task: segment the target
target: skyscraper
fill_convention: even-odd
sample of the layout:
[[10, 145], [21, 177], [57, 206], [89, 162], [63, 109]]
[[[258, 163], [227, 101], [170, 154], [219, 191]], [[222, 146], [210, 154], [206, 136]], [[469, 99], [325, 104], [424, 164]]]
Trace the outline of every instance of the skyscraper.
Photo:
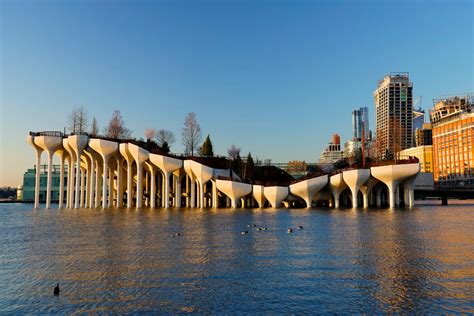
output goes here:
[[361, 140], [362, 138], [362, 128], [364, 124], [364, 132], [366, 140], [369, 136], [369, 129], [368, 108], [366, 107], [361, 107], [360, 109], [352, 111], [352, 124], [353, 136], [353, 140]]
[[376, 116], [377, 154], [380, 158], [388, 155], [392, 156], [396, 155], [399, 151], [412, 147], [413, 141], [413, 116], [412, 83], [410, 82], [408, 73], [390, 73], [378, 82], [378, 86], [374, 93]]

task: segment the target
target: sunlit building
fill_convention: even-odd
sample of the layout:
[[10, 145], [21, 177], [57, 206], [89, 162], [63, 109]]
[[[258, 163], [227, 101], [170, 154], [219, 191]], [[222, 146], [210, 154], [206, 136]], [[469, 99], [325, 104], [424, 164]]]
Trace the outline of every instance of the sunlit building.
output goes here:
[[378, 146], [378, 156], [383, 157], [387, 153], [394, 154], [402, 150], [412, 147], [413, 143], [413, 109], [412, 92], [413, 86], [409, 79], [408, 73], [390, 73], [378, 82], [378, 86], [374, 93], [374, 98], [376, 113], [376, 131]]
[[434, 179], [441, 186], [461, 188], [474, 188], [474, 119], [473, 106], [474, 100], [473, 95], [466, 95], [437, 100], [434, 100], [434, 107], [430, 112], [430, 119], [432, 126], [433, 151], [434, 167]]
[[417, 129], [415, 133], [415, 142], [416, 146], [423, 146], [432, 145], [432, 127], [430, 123], [424, 123], [422, 129]]
[[399, 159], [409, 159], [410, 157], [414, 157], [418, 158], [420, 165], [420, 172], [426, 172], [433, 173], [433, 154], [432, 149], [433, 151], [432, 145], [423, 145], [406, 149], [399, 152]]

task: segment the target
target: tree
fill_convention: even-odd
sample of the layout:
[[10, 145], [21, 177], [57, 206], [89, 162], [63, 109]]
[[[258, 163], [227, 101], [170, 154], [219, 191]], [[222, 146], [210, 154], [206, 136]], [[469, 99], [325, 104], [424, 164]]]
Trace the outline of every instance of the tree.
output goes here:
[[99, 131], [99, 129], [97, 121], [95, 117], [94, 116], [92, 122], [91, 131], [90, 133], [93, 137], [94, 136], [98, 135]]
[[236, 146], [232, 144], [230, 148], [227, 149], [227, 152], [230, 157], [234, 160], [238, 157], [240, 156], [241, 147], [236, 147]]
[[185, 119], [182, 130], [182, 143], [185, 148], [185, 153], [192, 156], [194, 155], [194, 151], [198, 148], [200, 143], [202, 139], [202, 135], [200, 126], [197, 121], [195, 113], [191, 112], [192, 113], [188, 113]]
[[162, 149], [165, 153], [169, 153], [170, 152], [170, 148], [167, 142], [165, 141], [162, 145], [161, 147]]
[[82, 106], [81, 107], [75, 108], [73, 110], [69, 116], [68, 119], [68, 125], [69, 129], [72, 134], [81, 134], [85, 132], [87, 128], [88, 124], [87, 112], [85, 110]]
[[116, 110], [113, 113], [111, 120], [109, 122], [108, 126], [104, 128], [104, 133], [106, 137], [117, 139], [123, 139], [130, 138], [132, 131], [125, 127], [125, 123], [122, 118], [120, 111]]
[[155, 138], [157, 141], [158, 145], [162, 147], [163, 146], [165, 142], [170, 146], [175, 142], [175, 136], [173, 132], [168, 130], [163, 129], [159, 129], [156, 133]]
[[249, 178], [253, 178], [254, 172], [254, 167], [255, 165], [251, 154], [249, 151], [244, 167], [243, 176], [245, 180]]
[[201, 150], [201, 156], [208, 157], [213, 157], [214, 155], [213, 150], [213, 146], [209, 136], [208, 134], [205, 140], [202, 145]]
[[144, 132], [144, 135], [148, 142], [154, 138], [155, 138], [157, 131], [155, 129], [151, 128], [146, 128]]

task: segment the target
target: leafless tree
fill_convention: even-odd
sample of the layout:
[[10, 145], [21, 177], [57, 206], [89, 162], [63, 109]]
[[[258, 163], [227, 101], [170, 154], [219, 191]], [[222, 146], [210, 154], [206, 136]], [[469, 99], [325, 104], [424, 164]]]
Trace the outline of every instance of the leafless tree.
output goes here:
[[144, 132], [144, 134], [145, 138], [149, 141], [155, 137], [157, 133], [157, 131], [155, 129], [151, 128], [146, 128]]
[[75, 108], [73, 110], [69, 116], [68, 121], [69, 129], [71, 133], [76, 134], [81, 134], [85, 132], [87, 128], [88, 124], [87, 112], [85, 110], [82, 106], [81, 107]]
[[155, 137], [157, 141], [159, 146], [164, 146], [162, 145], [166, 142], [171, 148], [171, 146], [175, 141], [175, 136], [173, 132], [168, 130], [162, 129], [161, 129], [157, 131]]
[[202, 134], [200, 126], [197, 121], [195, 113], [192, 112], [187, 114], [184, 123], [182, 130], [182, 143], [185, 148], [185, 153], [192, 156], [194, 155], [194, 151], [198, 148], [200, 143], [202, 140]]
[[264, 159], [263, 164], [266, 166], [270, 166], [272, 162], [272, 159], [268, 158], [266, 159]]
[[240, 155], [241, 148], [236, 146], [232, 144], [230, 148], [227, 149], [227, 152], [230, 157], [234, 160]]
[[106, 137], [120, 139], [130, 138], [131, 136], [131, 130], [125, 127], [125, 123], [122, 118], [120, 111], [116, 110], [113, 113], [111, 120], [109, 122], [108, 126], [104, 129], [104, 133]]
[[99, 131], [99, 129], [97, 121], [95, 117], [94, 116], [92, 122], [91, 131], [90, 133], [93, 137], [94, 136], [98, 135]]

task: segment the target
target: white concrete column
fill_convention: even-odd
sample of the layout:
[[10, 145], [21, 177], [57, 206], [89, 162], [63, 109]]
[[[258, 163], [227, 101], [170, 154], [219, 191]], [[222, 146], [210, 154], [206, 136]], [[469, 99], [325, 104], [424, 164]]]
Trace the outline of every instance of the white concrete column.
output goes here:
[[64, 152], [61, 156], [60, 161], [60, 177], [59, 192], [59, 196], [58, 207], [60, 210], [63, 206], [64, 200], [64, 163], [65, 159]]
[[98, 160], [96, 165], [95, 184], [95, 192], [94, 207], [96, 208], [100, 207], [100, 200], [101, 196], [100, 192], [101, 182], [101, 168]]
[[66, 157], [67, 163], [67, 177], [65, 181], [66, 191], [65, 196], [66, 200], [64, 206], [67, 208], [71, 207], [69, 205], [70, 186], [71, 170], [71, 157], [69, 156]]
[[369, 197], [369, 193], [370, 192], [366, 191], [361, 192], [363, 193], [363, 206], [364, 208], [368, 208], [369, 206], [369, 200], [368, 195]]
[[70, 189], [69, 190], [69, 203], [68, 207], [72, 209], [73, 207], [74, 209], [74, 203], [75, 183], [75, 174], [76, 168], [75, 166], [76, 160], [74, 155], [72, 159], [71, 157], [70, 175], [69, 184]]
[[35, 209], [39, 208], [39, 204], [40, 186], [40, 179], [41, 173], [40, 175], [41, 161], [41, 155], [43, 150], [38, 150], [37, 148], [36, 153], [36, 164], [35, 187], [35, 200], [34, 207]]
[[196, 180], [191, 178], [191, 201], [190, 206], [191, 208], [195, 208], [196, 206]]
[[81, 168], [81, 158], [82, 150], [79, 150], [77, 153], [76, 175], [75, 199], [74, 208], [79, 208], [80, 202], [80, 192]]
[[390, 209], [391, 208], [395, 208], [397, 204], [396, 200], [396, 196], [398, 186], [397, 183], [393, 182], [387, 183], [388, 188], [389, 202]]
[[85, 168], [80, 168], [80, 189], [80, 201], [79, 205], [81, 209], [82, 208], [84, 207], [84, 201], [85, 183]]
[[111, 165], [111, 167], [109, 167], [109, 174], [108, 193], [108, 205], [109, 207], [113, 207], [114, 195], [114, 180], [115, 176], [114, 173], [114, 169]]
[[132, 176], [133, 171], [132, 169], [133, 165], [133, 161], [131, 160], [127, 160], [127, 207], [130, 208], [132, 207], [133, 200], [132, 185]]
[[406, 188], [405, 192], [406, 200], [406, 205], [410, 207], [410, 208], [415, 206], [414, 186], [415, 180], [416, 180], [416, 176], [413, 176], [405, 181], [404, 186]]
[[93, 157], [91, 157], [91, 160], [90, 171], [88, 175], [89, 179], [90, 177], [90, 182], [88, 194], [89, 195], [88, 198], [89, 199], [88, 206], [91, 208], [93, 208], [95, 203], [94, 202], [94, 195], [96, 186], [95, 182], [96, 182], [96, 169], [95, 161]]
[[47, 181], [46, 200], [46, 209], [50, 209], [51, 199], [52, 177], [52, 165], [53, 153], [49, 150], [47, 151], [48, 159], [48, 168]]
[[169, 191], [170, 185], [169, 180], [171, 173], [172, 172], [164, 172], [164, 179], [163, 184], [164, 188], [163, 193], [163, 205], [165, 208], [169, 208]]
[[156, 206], [156, 171], [152, 169], [151, 172], [151, 177], [150, 181], [151, 183], [150, 202], [150, 206], [151, 208], [155, 208]]
[[414, 189], [412, 188], [408, 188], [408, 192], [409, 198], [408, 197], [409, 202], [408, 205], [410, 208], [415, 206], [415, 204]]
[[180, 208], [181, 206], [181, 199], [182, 195], [181, 188], [181, 178], [180, 176], [176, 176], [175, 194], [175, 207]]
[[123, 207], [123, 195], [124, 191], [123, 186], [123, 159], [119, 158], [117, 160], [117, 207]]
[[339, 201], [340, 193], [336, 191], [333, 192], [334, 202], [334, 206], [335, 208], [339, 208], [340, 204]]
[[191, 204], [191, 198], [190, 193], [191, 195], [191, 190], [189, 180], [189, 176], [187, 175], [185, 175], [186, 181], [186, 187], [185, 185], [186, 193], [186, 207], [189, 207]]
[[102, 208], [106, 208], [108, 207], [107, 202], [107, 181], [108, 165], [108, 157], [104, 157], [103, 166], [103, 170], [102, 189]]
[[143, 163], [138, 161], [137, 162], [137, 198], [136, 207], [137, 209], [142, 207], [143, 205]]
[[87, 167], [85, 177], [86, 175], [86, 188], [84, 193], [84, 207], [87, 208], [90, 206], [90, 202], [91, 182], [91, 167], [92, 169], [91, 160], [92, 160], [88, 155], [87, 157]]
[[199, 206], [200, 208], [204, 208], [205, 207], [204, 202], [204, 184], [200, 181], [198, 181], [199, 187]]
[[218, 192], [217, 187], [215, 179], [213, 182], [212, 180], [212, 207], [214, 208], [218, 208]]

